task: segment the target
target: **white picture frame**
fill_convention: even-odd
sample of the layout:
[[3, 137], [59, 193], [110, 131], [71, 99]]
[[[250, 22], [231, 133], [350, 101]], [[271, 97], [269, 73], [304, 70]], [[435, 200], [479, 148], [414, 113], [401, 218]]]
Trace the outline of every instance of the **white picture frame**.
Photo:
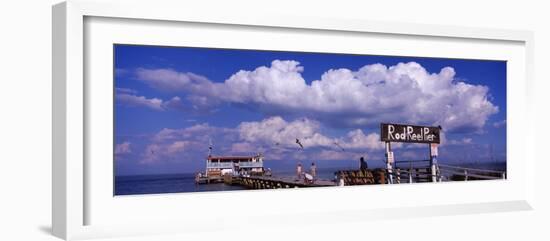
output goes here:
[[[348, 220], [379, 219], [397, 217], [413, 217], [532, 209], [534, 194], [534, 128], [529, 117], [533, 116], [529, 94], [532, 90], [533, 34], [528, 31], [487, 29], [463, 27], [335, 19], [303, 18], [288, 16], [265, 15], [235, 16], [230, 15], [218, 16], [205, 14], [204, 9], [194, 9], [193, 4], [173, 2], [100, 2], [74, 0], [53, 6], [53, 166], [52, 223], [54, 235], [64, 239], [75, 239], [161, 233], [192, 232], [204, 230], [206, 221], [195, 217], [214, 199], [223, 198], [229, 202], [237, 202], [247, 199], [260, 203], [283, 198], [321, 198], [330, 196], [334, 189], [324, 188], [313, 190], [285, 190], [270, 192], [187, 194], [169, 196], [155, 195], [117, 199], [104, 195], [101, 188], [109, 181], [100, 182], [92, 176], [107, 172], [90, 160], [90, 127], [90, 122], [109, 115], [98, 114], [90, 115], [90, 111], [94, 111], [94, 95], [102, 91], [113, 92], [100, 85], [89, 86], [84, 78], [94, 78], [87, 75], [86, 68], [96, 68], [89, 56], [87, 41], [86, 34], [97, 34], [93, 40], [110, 42], [121, 40], [100, 37], [107, 36], [101, 27], [110, 24], [115, 27], [126, 28], [128, 24], [136, 25], [149, 23], [148, 28], [155, 34], [149, 39], [138, 39], [130, 31], [121, 35], [127, 42], [133, 39], [138, 43], [178, 44], [177, 40], [162, 38], [162, 26], [167, 25], [177, 28], [186, 24], [203, 24], [228, 30], [249, 29], [251, 33], [274, 31], [274, 35], [295, 31], [307, 34], [313, 32], [320, 37], [332, 33], [336, 37], [347, 34], [383, 36], [410, 41], [435, 41], [444, 45], [477, 44], [477, 48], [486, 47], [488, 56], [499, 51], [499, 44], [509, 49], [511, 54], [500, 57], [513, 63], [508, 77], [508, 105], [510, 117], [508, 121], [509, 145], [514, 144], [509, 151], [511, 174], [506, 182], [485, 182], [467, 186], [463, 184], [419, 185], [404, 188], [388, 186], [346, 188], [338, 191], [342, 197], [358, 196], [367, 191], [381, 199], [369, 203], [370, 208], [362, 208], [353, 201], [350, 206], [344, 208], [334, 204], [334, 198], [319, 202], [308, 209], [295, 209], [290, 202], [281, 201], [279, 207], [246, 217], [239, 217], [243, 222], [246, 218], [262, 216], [270, 218], [253, 225], [275, 224], [284, 220], [287, 225], [299, 225], [288, 218], [299, 214], [301, 218], [313, 220]], [[389, 202], [390, 198], [401, 192], [425, 194], [426, 199], [412, 199], [407, 202]], [[435, 193], [447, 190], [468, 190], [469, 197], [458, 198], [451, 196], [437, 200]], [[127, 216], [138, 209], [145, 214], [148, 220]], [[476, 57], [475, 48], [460, 51], [466, 55], [454, 57]], [[225, 223], [222, 215], [214, 216], [219, 224]], [[97, 168], [99, 174], [89, 174], [90, 168]], [[179, 214], [186, 211], [191, 218], [182, 218]], [[100, 27], [87, 28], [85, 24], [96, 24]], [[432, 55], [428, 51], [419, 54], [426, 57]], [[491, 197], [485, 196], [488, 190], [495, 193]], [[164, 206], [162, 210], [151, 206]], [[290, 47], [278, 46], [289, 51]], [[94, 215], [98, 221], [90, 220]], [[90, 93], [90, 88], [98, 91]], [[224, 228], [232, 228], [231, 223]], [[451, 48], [443, 47], [440, 51]]]

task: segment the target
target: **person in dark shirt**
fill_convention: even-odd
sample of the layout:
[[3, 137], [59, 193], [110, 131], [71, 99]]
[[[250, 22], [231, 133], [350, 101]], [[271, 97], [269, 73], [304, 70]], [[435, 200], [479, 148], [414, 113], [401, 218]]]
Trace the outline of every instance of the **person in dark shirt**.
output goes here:
[[368, 169], [368, 165], [364, 158], [365, 157], [360, 157], [360, 168], [361, 170], [365, 170]]

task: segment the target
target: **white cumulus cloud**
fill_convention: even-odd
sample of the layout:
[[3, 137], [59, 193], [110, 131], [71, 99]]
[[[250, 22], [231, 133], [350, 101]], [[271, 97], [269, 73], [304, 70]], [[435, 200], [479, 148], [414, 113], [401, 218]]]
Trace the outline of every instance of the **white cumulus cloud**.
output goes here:
[[266, 145], [278, 145], [284, 147], [298, 147], [298, 144], [294, 140], [299, 139], [302, 144], [307, 147], [328, 146], [332, 145], [332, 139], [329, 138], [319, 133], [320, 123], [306, 118], [289, 122], [278, 116], [274, 117], [271, 117], [258, 122], [243, 122], [237, 128], [241, 139], [248, 142], [257, 143], [262, 143]]
[[116, 88], [116, 92], [115, 97], [117, 104], [124, 106], [135, 107], [145, 107], [154, 110], [159, 111], [172, 110], [170, 109], [179, 110], [185, 110], [189, 109], [189, 106], [186, 106], [180, 97], [176, 96], [166, 101], [159, 98], [148, 98], [144, 96], [138, 96], [136, 91], [132, 89], [124, 88]]
[[506, 120], [502, 120], [500, 121], [494, 122], [493, 125], [494, 128], [500, 128], [506, 126]]
[[125, 106], [131, 106], [133, 107], [142, 106], [155, 110], [159, 111], [163, 111], [164, 110], [163, 106], [163, 102], [162, 100], [157, 98], [153, 98], [149, 99], [144, 96], [139, 96], [131, 94], [119, 93], [116, 94], [116, 99], [117, 103], [118, 103]]
[[335, 126], [356, 127], [376, 126], [381, 122], [400, 122], [435, 125], [441, 125], [446, 131], [467, 132], [480, 131], [490, 116], [498, 112], [498, 108], [490, 100], [489, 90], [487, 86], [469, 84], [455, 79], [455, 70], [451, 67], [446, 67], [435, 73], [431, 73], [416, 62], [402, 63], [392, 66], [377, 64], [366, 65], [356, 71], [344, 68], [327, 70], [320, 78], [308, 84], [302, 76], [304, 69], [299, 62], [290, 60], [286, 61], [274, 60], [270, 66], [262, 66], [252, 70], [240, 70], [221, 83], [212, 82], [205, 77], [191, 73], [183, 73], [170, 69], [149, 69], [141, 68], [136, 71], [138, 79], [157, 89], [167, 91], [182, 91], [190, 96], [187, 100], [191, 102], [195, 108], [209, 107], [221, 102], [239, 103], [271, 115], [289, 116], [297, 114]]
[[273, 145], [288, 148], [297, 148], [299, 147], [295, 140], [299, 139], [300, 143], [306, 148], [310, 148], [349, 149], [361, 149], [378, 150], [384, 148], [383, 144], [380, 140], [380, 136], [376, 133], [372, 133], [365, 135], [362, 130], [358, 129], [348, 132], [346, 136], [342, 137], [329, 137], [322, 133], [321, 123], [305, 118], [288, 122], [279, 116], [275, 116], [256, 122], [244, 122], [239, 125], [237, 129], [241, 139], [251, 143], [262, 143], [266, 145]]
[[144, 157], [140, 162], [143, 164], [148, 164], [165, 161], [179, 161], [177, 159], [181, 153], [188, 149], [192, 143], [185, 141], [176, 141], [174, 142], [161, 144], [159, 143], [155, 143], [148, 145], [145, 149]]
[[[233, 128], [214, 127], [204, 123], [180, 129], [172, 129], [166, 128], [159, 131], [150, 139], [150, 143], [145, 146], [141, 163], [146, 164], [160, 162], [174, 162], [187, 160], [202, 161], [207, 155], [210, 142], [213, 142], [213, 155], [254, 155], [260, 152], [265, 154], [267, 159], [271, 160], [308, 159], [324, 160], [351, 159], [365, 155], [369, 152], [383, 150], [384, 146], [377, 133], [366, 134], [360, 129], [353, 130], [340, 136], [332, 137], [325, 134], [319, 122], [305, 118], [288, 121], [279, 116], [275, 116], [258, 121], [244, 122]], [[297, 138], [304, 145], [304, 152], [296, 143]]]
[[131, 143], [126, 141], [126, 142], [121, 143], [116, 145], [115, 148], [115, 155], [117, 155], [131, 153], [131, 149], [130, 147]]

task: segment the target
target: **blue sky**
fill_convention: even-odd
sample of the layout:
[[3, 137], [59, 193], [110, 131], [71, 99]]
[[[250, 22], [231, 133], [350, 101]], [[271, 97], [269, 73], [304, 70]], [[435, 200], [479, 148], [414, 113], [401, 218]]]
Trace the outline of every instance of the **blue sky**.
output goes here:
[[[114, 87], [115, 91], [115, 175], [194, 172], [202, 170], [210, 139], [214, 147], [214, 154], [227, 155], [248, 155], [259, 152], [265, 153], [266, 165], [275, 168], [293, 168], [296, 162], [316, 161], [321, 166], [353, 167], [361, 155], [375, 163], [382, 163], [383, 148], [378, 135], [380, 121], [389, 122], [443, 126], [446, 141], [440, 147], [440, 160], [447, 163], [486, 162], [492, 160], [506, 161], [506, 63], [502, 61], [472, 60], [292, 52], [122, 45], [115, 45]], [[396, 159], [425, 159], [427, 147], [405, 144], [395, 146]], [[294, 142], [295, 138], [300, 138], [306, 147], [302, 152]]]

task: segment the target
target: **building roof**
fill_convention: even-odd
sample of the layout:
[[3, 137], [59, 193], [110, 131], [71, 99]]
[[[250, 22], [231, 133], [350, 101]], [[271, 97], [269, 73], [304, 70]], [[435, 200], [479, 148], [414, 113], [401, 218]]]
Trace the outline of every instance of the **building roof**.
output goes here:
[[258, 157], [256, 156], [210, 156], [209, 155], [208, 160], [233, 160], [248, 159], [252, 159]]

